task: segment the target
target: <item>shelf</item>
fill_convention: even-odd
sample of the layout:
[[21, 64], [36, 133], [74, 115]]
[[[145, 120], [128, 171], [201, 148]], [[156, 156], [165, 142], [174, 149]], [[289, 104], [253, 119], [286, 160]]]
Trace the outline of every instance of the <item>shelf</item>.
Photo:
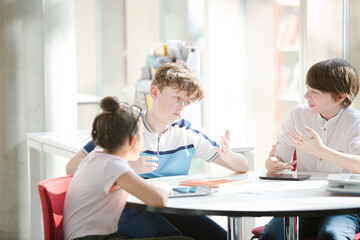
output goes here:
[[78, 93], [77, 96], [77, 103], [80, 104], [95, 104], [99, 103], [102, 98], [97, 96], [84, 94]]

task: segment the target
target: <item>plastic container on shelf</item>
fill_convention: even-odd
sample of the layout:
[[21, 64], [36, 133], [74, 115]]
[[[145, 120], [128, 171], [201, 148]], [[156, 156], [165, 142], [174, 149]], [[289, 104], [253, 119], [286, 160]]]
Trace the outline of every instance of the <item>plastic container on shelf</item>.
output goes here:
[[186, 64], [195, 71], [195, 72], [200, 79], [200, 55], [199, 50], [198, 52], [196, 48], [191, 48], [191, 51], [190, 51], [186, 60]]

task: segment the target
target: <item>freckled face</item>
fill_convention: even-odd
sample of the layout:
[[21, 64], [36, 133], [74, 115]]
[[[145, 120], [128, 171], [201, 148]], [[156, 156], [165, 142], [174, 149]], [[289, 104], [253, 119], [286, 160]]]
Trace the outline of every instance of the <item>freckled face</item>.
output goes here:
[[340, 103], [335, 101], [330, 93], [322, 92], [316, 89], [307, 86], [307, 90], [304, 96], [307, 101], [309, 106], [312, 113], [317, 114], [321, 114], [324, 118], [329, 119], [334, 116], [340, 111], [341, 107]]
[[169, 124], [171, 124], [181, 119], [183, 115], [185, 108], [191, 104], [191, 101], [189, 100], [185, 91], [180, 91], [177, 89], [169, 87], [165, 87], [161, 92], [159, 90], [158, 95], [156, 101], [157, 106], [159, 111], [160, 111], [164, 121], [165, 121]]

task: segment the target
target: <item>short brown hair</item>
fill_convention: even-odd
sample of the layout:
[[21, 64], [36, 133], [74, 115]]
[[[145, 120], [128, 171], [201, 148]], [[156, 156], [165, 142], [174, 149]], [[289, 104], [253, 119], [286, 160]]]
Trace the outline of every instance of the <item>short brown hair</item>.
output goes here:
[[358, 93], [359, 89], [359, 77], [357, 69], [345, 60], [337, 58], [333, 58], [328, 60], [322, 61], [312, 66], [308, 71], [306, 77], [306, 84], [310, 87], [318, 90], [323, 92], [330, 93], [335, 102], [341, 94], [345, 94], [345, 99], [343, 102], [343, 108], [346, 108], [351, 105], [352, 101], [353, 101]]
[[157, 70], [151, 85], [155, 85], [162, 91], [166, 87], [174, 87], [180, 91], [186, 91], [187, 95], [191, 101], [199, 101], [204, 98], [204, 93], [198, 77], [193, 70], [189, 67], [183, 62], [177, 62], [175, 63], [165, 63]]

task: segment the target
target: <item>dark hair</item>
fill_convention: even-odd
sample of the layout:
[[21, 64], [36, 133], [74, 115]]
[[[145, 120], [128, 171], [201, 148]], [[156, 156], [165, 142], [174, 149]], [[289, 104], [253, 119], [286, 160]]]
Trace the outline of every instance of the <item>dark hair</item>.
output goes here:
[[351, 105], [352, 102], [355, 98], [358, 93], [359, 89], [359, 78], [358, 73], [356, 68], [346, 61], [342, 59], [337, 58], [333, 58], [328, 60], [322, 61], [312, 66], [308, 71], [306, 77], [306, 84], [310, 87], [318, 90], [323, 92], [330, 93], [335, 102], [341, 94], [345, 94], [345, 99], [343, 102], [343, 108], [346, 108]]
[[[115, 97], [104, 97], [100, 103], [100, 107], [102, 108], [103, 112], [96, 117], [93, 123], [92, 132], [92, 137], [96, 145], [98, 145], [105, 149], [111, 153], [119, 149], [125, 142], [129, 138], [130, 132], [136, 121], [137, 117], [133, 115], [131, 111], [125, 107], [121, 106], [119, 100]], [[136, 127], [135, 133], [138, 134], [138, 127]], [[139, 120], [137, 124], [139, 124]]]
[[199, 79], [195, 72], [183, 62], [177, 62], [175, 63], [166, 63], [161, 66], [156, 72], [153, 80], [151, 86], [155, 85], [162, 91], [165, 87], [169, 86], [170, 87], [174, 87], [180, 91], [185, 91], [190, 100], [195, 101], [199, 101], [204, 98], [203, 88], [202, 87]]

